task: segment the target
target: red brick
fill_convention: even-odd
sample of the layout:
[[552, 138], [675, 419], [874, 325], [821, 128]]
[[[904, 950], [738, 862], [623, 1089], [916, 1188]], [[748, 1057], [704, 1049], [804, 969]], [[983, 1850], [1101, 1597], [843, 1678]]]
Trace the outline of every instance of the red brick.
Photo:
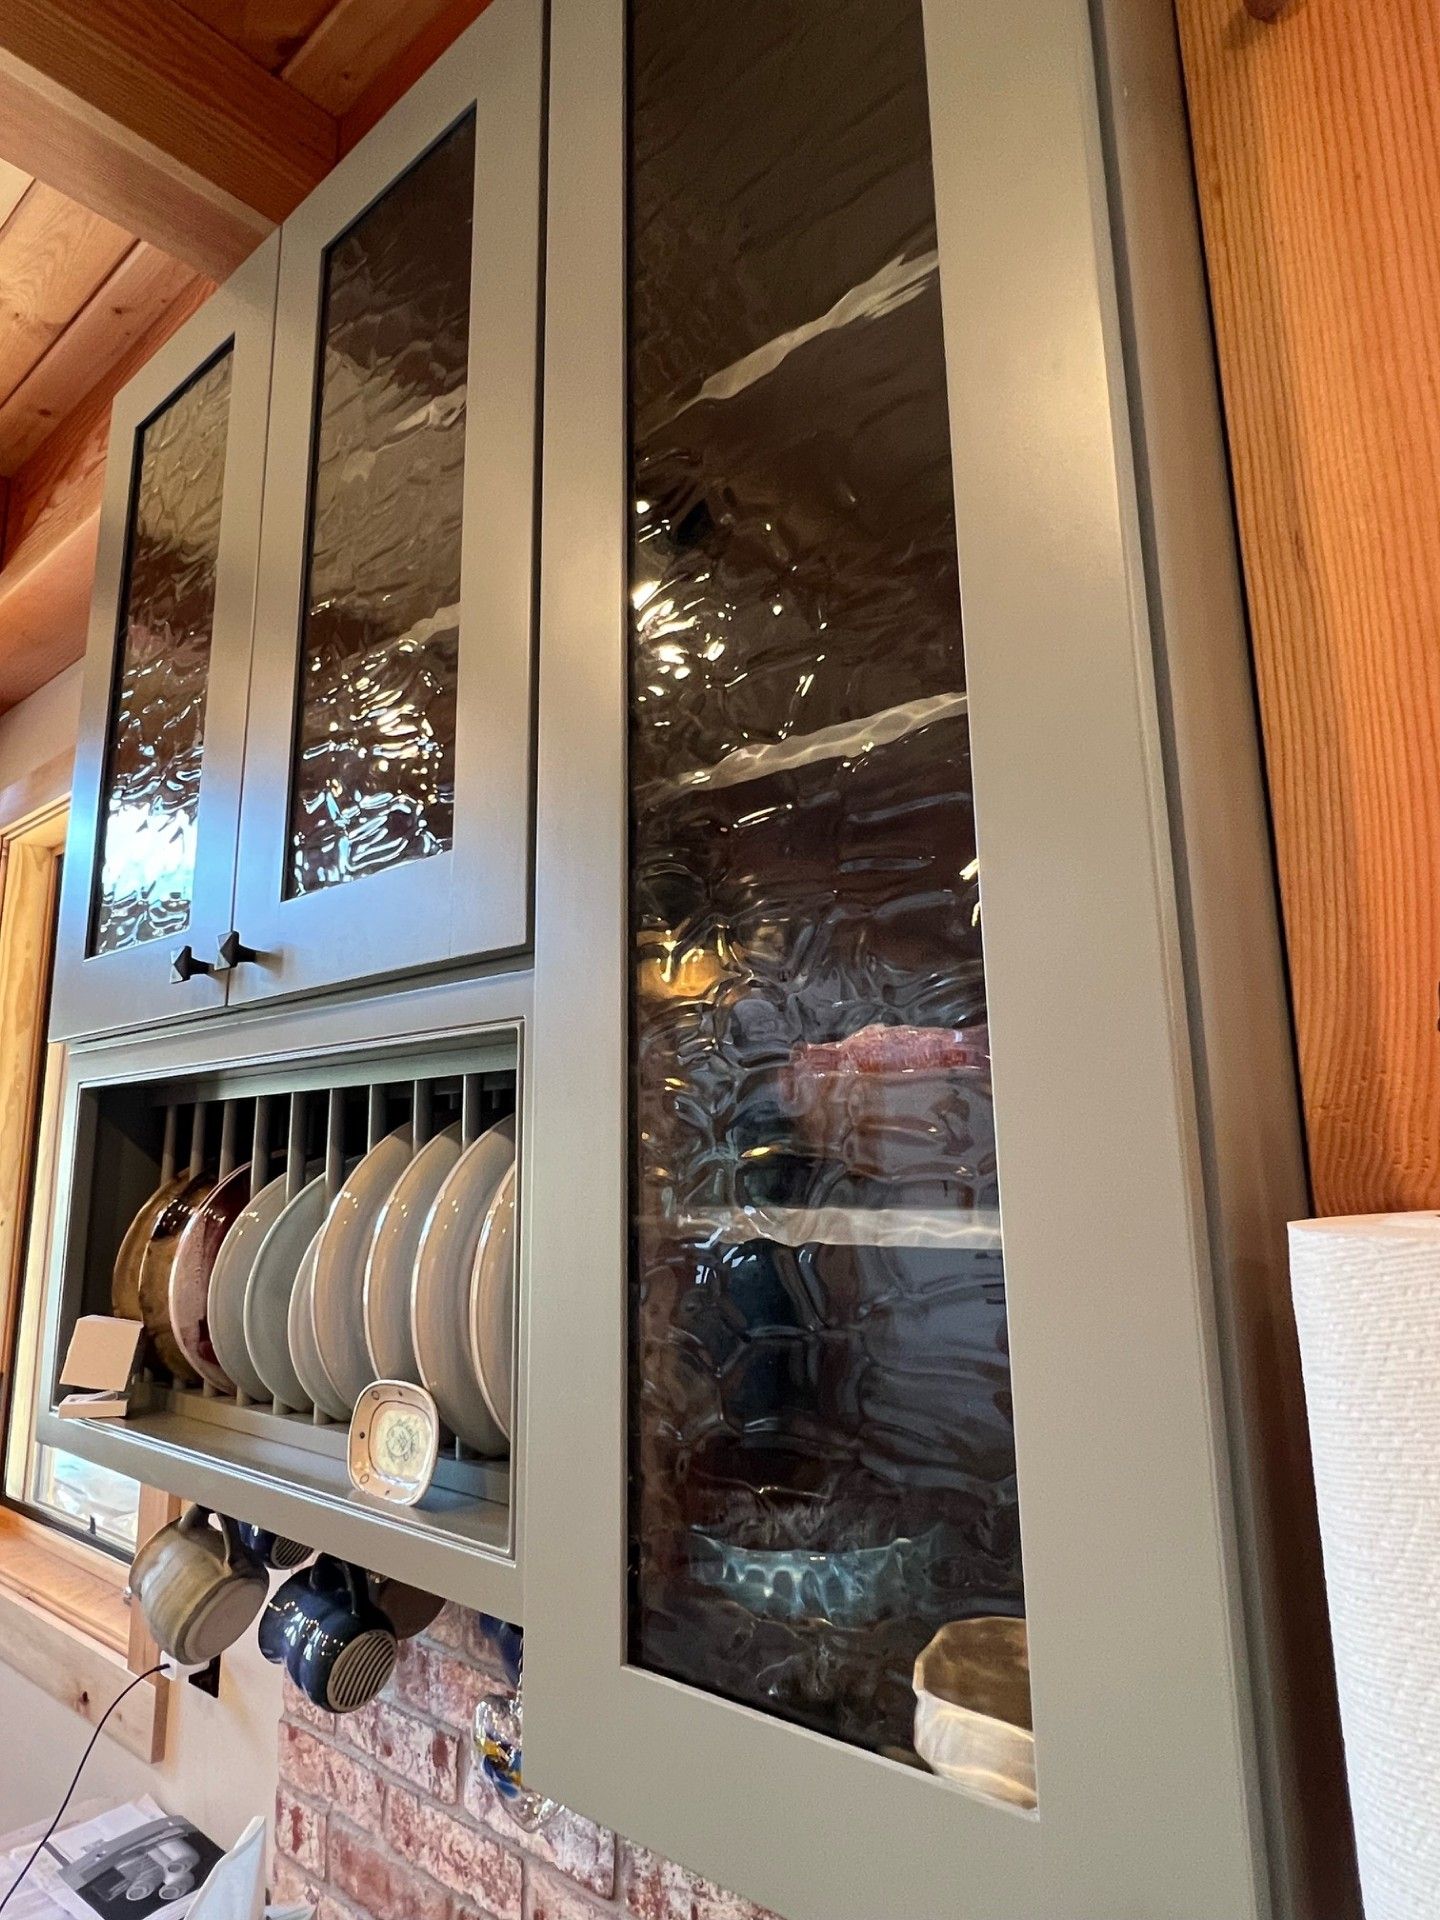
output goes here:
[[319, 1730], [329, 1732], [334, 1730], [336, 1716], [315, 1706], [303, 1692], [295, 1686], [287, 1674], [283, 1679], [282, 1690], [283, 1711], [288, 1718]]
[[329, 1793], [332, 1806], [366, 1831], [380, 1832], [386, 1788], [385, 1781], [368, 1760], [353, 1756], [339, 1749], [332, 1749], [329, 1756]]
[[626, 1843], [623, 1878], [625, 1910], [637, 1920], [693, 1920], [694, 1893], [698, 1882], [685, 1869], [654, 1854]]
[[403, 1646], [393, 1685], [394, 1692], [408, 1705], [469, 1735], [473, 1727], [475, 1710], [480, 1700], [496, 1690], [498, 1683], [494, 1674], [440, 1647], [417, 1640]]
[[478, 1827], [397, 1788], [387, 1795], [383, 1834], [393, 1851], [500, 1920], [520, 1920], [522, 1904], [522, 1870], [520, 1860]]
[[371, 1763], [339, 1750], [304, 1728], [282, 1722], [280, 1730], [279, 1775], [282, 1785], [345, 1813], [360, 1827], [378, 1832], [383, 1808], [384, 1782]]
[[700, 1880], [696, 1885], [694, 1899], [694, 1920], [780, 1920], [773, 1912], [716, 1886], [711, 1882]]
[[326, 1818], [323, 1812], [292, 1795], [282, 1786], [276, 1793], [275, 1842], [278, 1853], [292, 1859], [300, 1868], [324, 1877], [326, 1866]]
[[279, 1777], [283, 1784], [316, 1800], [327, 1801], [330, 1796], [330, 1748], [307, 1729], [282, 1722], [279, 1737]]
[[321, 1884], [317, 1876], [302, 1869], [292, 1860], [277, 1852], [272, 1862], [268, 1878], [270, 1898], [274, 1904], [287, 1906], [300, 1905], [315, 1905], [320, 1898]]
[[408, 1863], [394, 1858], [379, 1843], [340, 1819], [332, 1823], [329, 1839], [329, 1875], [333, 1888], [381, 1920], [450, 1920], [451, 1904], [449, 1894]]
[[315, 1920], [369, 1920], [362, 1910], [345, 1901], [340, 1900], [332, 1894], [326, 1893], [319, 1898], [316, 1907]]
[[495, 1680], [507, 1681], [510, 1676], [488, 1633], [482, 1625], [482, 1615], [449, 1604], [427, 1630], [423, 1638], [458, 1652], [482, 1668]]
[[599, 1905], [573, 1884], [539, 1872], [527, 1873], [525, 1920], [613, 1920], [614, 1910], [609, 1904]]
[[339, 1730], [344, 1739], [433, 1799], [454, 1805], [459, 1793], [459, 1743], [454, 1735], [438, 1730], [419, 1719], [382, 1702], [343, 1717]]
[[609, 1897], [615, 1890], [616, 1841], [613, 1832], [563, 1808], [540, 1830], [532, 1833], [519, 1827], [510, 1817], [504, 1800], [486, 1776], [477, 1756], [473, 1754], [464, 1789], [464, 1808], [474, 1819], [485, 1823], [508, 1843], [533, 1858], [557, 1867], [560, 1872], [598, 1894]]

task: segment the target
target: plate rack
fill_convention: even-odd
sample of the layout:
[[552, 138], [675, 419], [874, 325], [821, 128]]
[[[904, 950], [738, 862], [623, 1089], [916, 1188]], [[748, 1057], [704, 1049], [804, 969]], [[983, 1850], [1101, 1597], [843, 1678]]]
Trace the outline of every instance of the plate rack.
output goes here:
[[[126, 1227], [149, 1195], [180, 1172], [224, 1178], [249, 1163], [249, 1197], [283, 1175], [287, 1202], [315, 1177], [324, 1176], [327, 1211], [357, 1159], [397, 1129], [407, 1136], [412, 1153], [435, 1133], [458, 1124], [463, 1146], [511, 1114], [522, 1138], [523, 1017], [509, 1017], [465, 1030], [287, 1051], [257, 1046], [248, 1058], [197, 1068], [177, 1042], [175, 1054], [71, 1055], [66, 1092], [74, 1154], [68, 1170], [69, 1214], [56, 1258], [61, 1272], [48, 1364], [51, 1398], [58, 1398], [57, 1360], [80, 1313], [109, 1313], [114, 1260]], [[399, 1511], [352, 1489], [345, 1466], [349, 1424], [279, 1402], [174, 1381], [157, 1362], [144, 1373], [129, 1419], [107, 1422], [38, 1417], [41, 1439], [141, 1479], [511, 1619], [520, 1618], [516, 1528], [521, 1420], [510, 1458], [482, 1459], [450, 1436], [422, 1504]]]

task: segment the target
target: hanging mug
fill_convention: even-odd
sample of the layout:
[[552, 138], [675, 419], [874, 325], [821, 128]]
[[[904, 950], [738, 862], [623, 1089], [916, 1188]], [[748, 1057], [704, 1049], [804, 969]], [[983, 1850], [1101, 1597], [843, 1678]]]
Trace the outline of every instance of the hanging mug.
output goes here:
[[321, 1554], [311, 1566], [292, 1575], [271, 1594], [260, 1616], [257, 1637], [262, 1655], [273, 1664], [283, 1664], [291, 1647], [304, 1638], [327, 1602], [327, 1597], [344, 1590], [344, 1570], [339, 1560]]
[[399, 1647], [391, 1621], [371, 1600], [365, 1571], [343, 1563], [339, 1591], [314, 1593], [305, 1608], [311, 1618], [307, 1628], [297, 1619], [284, 1662], [293, 1683], [319, 1708], [341, 1714], [357, 1710], [376, 1698], [390, 1679]]
[[225, 1516], [215, 1516], [219, 1527], [212, 1526], [210, 1510], [193, 1505], [176, 1521], [161, 1529], [141, 1546], [132, 1563], [129, 1588], [157, 1645], [183, 1665], [204, 1665], [235, 1642], [255, 1618], [267, 1596], [269, 1581], [264, 1567], [242, 1542], [236, 1524]]
[[250, 1523], [239, 1523], [240, 1537], [249, 1550], [269, 1568], [287, 1572], [303, 1566], [311, 1557], [313, 1550], [301, 1542], [290, 1539]]

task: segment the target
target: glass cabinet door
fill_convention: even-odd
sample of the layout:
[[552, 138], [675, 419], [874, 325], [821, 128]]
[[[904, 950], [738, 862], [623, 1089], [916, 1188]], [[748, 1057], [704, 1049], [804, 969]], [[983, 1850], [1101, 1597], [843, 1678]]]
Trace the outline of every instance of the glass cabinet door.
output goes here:
[[496, 2], [284, 226], [258, 631], [235, 923], [244, 950], [231, 992], [240, 999], [524, 947], [529, 943], [530, 701], [542, 54], [540, 0]]
[[551, 153], [533, 1111], [522, 1228], [529, 1257], [526, 1765], [533, 1784], [793, 1920], [864, 1920], [899, 1912], [984, 1920], [1112, 1920], [1120, 1911], [1204, 1919], [1261, 1912], [1244, 1714], [1196, 1240], [1192, 1107], [1176, 1053], [1174, 926], [1145, 625], [1114, 330], [1088, 20], [1080, 0], [1039, 0], [1020, 25], [916, 0], [555, 0]]
[[774, 33], [770, 0], [739, 0], [722, 10], [640, 0], [631, 8], [629, 414], [633, 506], [629, 569], [631, 1347], [630, 1654], [634, 1663], [882, 1753], [939, 1760], [949, 1730], [916, 1729], [913, 1673], [923, 1655], [970, 1713], [1003, 1702], [983, 1755], [944, 1763], [1009, 1802], [1034, 1804], [1034, 1768], [982, 933], [921, 6], [803, 9]]
[[227, 995], [220, 945], [229, 930], [259, 528], [278, 242], [272, 239], [171, 339], [117, 398], [113, 410], [56, 969], [53, 1032], [64, 1037], [220, 1006]]

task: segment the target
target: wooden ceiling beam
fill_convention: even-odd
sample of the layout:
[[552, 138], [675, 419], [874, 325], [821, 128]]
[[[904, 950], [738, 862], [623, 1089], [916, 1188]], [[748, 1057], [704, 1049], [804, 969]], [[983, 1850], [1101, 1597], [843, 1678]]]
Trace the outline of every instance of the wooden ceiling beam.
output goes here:
[[213, 278], [226, 276], [329, 170], [339, 149], [335, 116], [252, 60], [174, 0], [4, 0], [0, 7], [0, 157]]

